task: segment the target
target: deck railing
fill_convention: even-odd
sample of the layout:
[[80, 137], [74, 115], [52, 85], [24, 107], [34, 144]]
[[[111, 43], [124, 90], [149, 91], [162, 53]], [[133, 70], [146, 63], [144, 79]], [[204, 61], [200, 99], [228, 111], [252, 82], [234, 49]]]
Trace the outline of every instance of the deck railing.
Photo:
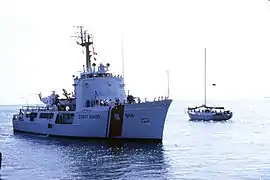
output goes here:
[[25, 106], [24, 106], [20, 109], [23, 111], [33, 111], [31, 112], [36, 111], [42, 111], [46, 110], [57, 111], [57, 107], [53, 106], [36, 105], [27, 105]]
[[[89, 104], [90, 105], [84, 108], [96, 107], [109, 106], [120, 104], [136, 104], [152, 102], [157, 102], [161, 101], [166, 100], [169, 98], [167, 97], [159, 96], [161, 97], [156, 97], [152, 100], [148, 101], [146, 97], [143, 102], [140, 98], [133, 98], [135, 99], [131, 102], [124, 100], [124, 102], [121, 102], [116, 100], [112, 101], [104, 100], [93, 100], [93, 102]], [[28, 112], [48, 111], [59, 111], [57, 106], [36, 105], [26, 105], [21, 108], [21, 111]]]

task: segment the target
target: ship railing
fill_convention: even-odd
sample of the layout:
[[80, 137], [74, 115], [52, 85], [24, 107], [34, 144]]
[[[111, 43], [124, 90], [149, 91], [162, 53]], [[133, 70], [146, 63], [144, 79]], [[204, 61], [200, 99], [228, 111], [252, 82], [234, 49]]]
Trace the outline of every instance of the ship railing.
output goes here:
[[198, 109], [200, 108], [196, 109], [193, 109], [191, 108], [187, 110], [189, 113], [195, 113], [193, 114], [198, 113], [210, 113], [220, 115], [228, 113], [228, 112], [222, 109], [217, 110], [215, 109], [216, 110], [211, 109], [213, 110], [205, 109], [207, 110], [203, 109]]
[[31, 112], [36, 111], [43, 111], [47, 110], [46, 111], [50, 110], [53, 111], [57, 111], [57, 107], [51, 106], [37, 105], [26, 105], [25, 107], [24, 105], [21, 109], [24, 111], [33, 111]]
[[[84, 78], [89, 78], [104, 77], [111, 77], [116, 78], [123, 79], [123, 76], [121, 75], [114, 75], [111, 73], [104, 73], [98, 72], [94, 72], [92, 73], [85, 73], [81, 74], [81, 76], [79, 77]], [[78, 79], [77, 75], [75, 79]]]
[[93, 100], [89, 100], [84, 108], [84, 109], [88, 109], [92, 107], [99, 107], [110, 106], [122, 104], [135, 104], [142, 103], [153, 102], [157, 102], [165, 100], [169, 99], [167, 98], [169, 97], [161, 96], [156, 98], [155, 98], [152, 100], [148, 101], [146, 97], [143, 102], [142, 100], [141, 102], [140, 98], [134, 98], [133, 102], [130, 103], [129, 101], [125, 100], [121, 102], [120, 100], [111, 100], [105, 99]]
[[96, 100], [89, 100], [87, 103], [86, 108], [91, 107], [95, 107], [99, 106], [97, 107], [104, 106], [110, 106], [116, 103], [114, 102], [116, 101], [105, 99], [100, 99]]
[[166, 96], [158, 96], [160, 97], [155, 97], [155, 98], [151, 100], [147, 100], [147, 98], [144, 98], [144, 100], [142, 100], [138, 97], [135, 97], [133, 101], [131, 102], [130, 102], [127, 100], [124, 101], [125, 104], [136, 104], [140, 103], [155, 102], [159, 102], [164, 100], [168, 100], [170, 98]]
[[151, 102], [160, 101], [167, 100], [170, 98], [167, 96], [157, 96], [159, 97], [155, 97], [152, 101], [147, 101], [146, 97], [145, 99], [145, 102]]

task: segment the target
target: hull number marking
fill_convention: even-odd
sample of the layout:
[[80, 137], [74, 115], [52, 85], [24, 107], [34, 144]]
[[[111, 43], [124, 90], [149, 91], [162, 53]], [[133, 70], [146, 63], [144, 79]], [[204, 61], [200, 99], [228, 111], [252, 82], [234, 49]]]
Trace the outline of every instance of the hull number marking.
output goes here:
[[125, 116], [127, 118], [134, 118], [135, 116], [135, 115], [130, 113], [126, 113]]
[[145, 124], [149, 124], [150, 122], [149, 118], [141, 118], [141, 123]]

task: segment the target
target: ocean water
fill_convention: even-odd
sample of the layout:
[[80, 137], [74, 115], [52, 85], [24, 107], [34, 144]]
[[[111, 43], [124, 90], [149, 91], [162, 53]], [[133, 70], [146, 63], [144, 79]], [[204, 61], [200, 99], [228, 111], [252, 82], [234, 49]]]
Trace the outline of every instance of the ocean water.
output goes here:
[[184, 109], [191, 105], [199, 105], [201, 102], [183, 101], [174, 101], [169, 110], [165, 126], [164, 135], [164, 140], [162, 144], [150, 144], [129, 142], [114, 144], [105, 141], [81, 140], [74, 140], [62, 138], [55, 138], [37, 135], [17, 133], [13, 134], [11, 119], [13, 114], [18, 110], [19, 106], [0, 106], [0, 150], [3, 155], [2, 168], [0, 171], [0, 179], [3, 180], [74, 180], [78, 179], [82, 180], [99, 179], [130, 179], [134, 180], [145, 179], [161, 180], [180, 179], [190, 180], [211, 179], [225, 180], [232, 179], [263, 179], [270, 179], [270, 100], [263, 99], [259, 100], [249, 100], [219, 101], [219, 104], [231, 109], [234, 113], [233, 118], [227, 122], [193, 122], [189, 121]]

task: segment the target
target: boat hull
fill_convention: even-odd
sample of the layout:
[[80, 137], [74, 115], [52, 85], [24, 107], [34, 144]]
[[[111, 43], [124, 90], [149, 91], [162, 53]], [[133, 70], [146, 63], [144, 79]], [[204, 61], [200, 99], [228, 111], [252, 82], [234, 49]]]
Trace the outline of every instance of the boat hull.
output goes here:
[[232, 118], [233, 114], [232, 112], [228, 114], [220, 114], [206, 113], [200, 112], [202, 113], [192, 113], [188, 112], [188, 114], [190, 118], [190, 120], [207, 121], [224, 121], [228, 120]]
[[[100, 107], [96, 107], [76, 112], [74, 112], [74, 118], [72, 123], [60, 124], [56, 123], [56, 118], [48, 120], [37, 117], [31, 120], [28, 118], [13, 118], [13, 127], [14, 131], [18, 131], [53, 136], [58, 136], [78, 138], [93, 138], [116, 139], [125, 139], [162, 141], [164, 125], [168, 110], [172, 100], [165, 100], [161, 101], [132, 104], [127, 104], [115, 107], [114, 106]], [[55, 117], [61, 112], [57, 111], [53, 113]]]

